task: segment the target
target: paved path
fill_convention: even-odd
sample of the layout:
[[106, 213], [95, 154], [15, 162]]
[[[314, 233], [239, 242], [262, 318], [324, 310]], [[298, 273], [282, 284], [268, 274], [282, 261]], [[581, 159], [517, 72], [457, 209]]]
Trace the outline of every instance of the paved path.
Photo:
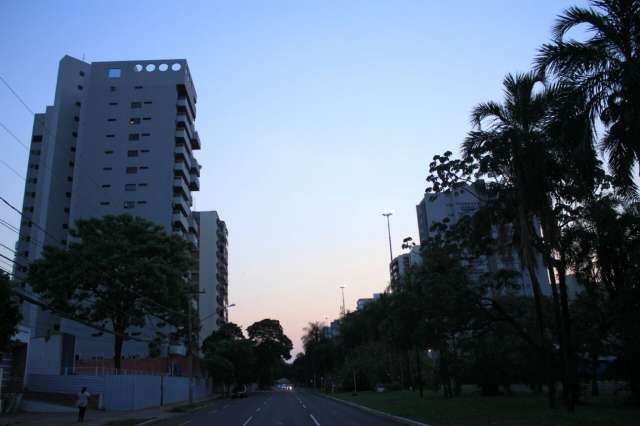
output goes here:
[[396, 426], [400, 423], [378, 417], [353, 407], [307, 392], [263, 392], [252, 394], [247, 398], [227, 401], [205, 410], [156, 423], [161, 426], [207, 426], [214, 425], [237, 426]]

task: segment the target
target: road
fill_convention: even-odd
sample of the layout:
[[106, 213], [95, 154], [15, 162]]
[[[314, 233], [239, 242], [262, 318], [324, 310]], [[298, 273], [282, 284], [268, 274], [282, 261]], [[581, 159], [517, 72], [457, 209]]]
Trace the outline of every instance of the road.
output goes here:
[[366, 412], [332, 400], [306, 392], [290, 391], [257, 392], [244, 399], [228, 400], [221, 400], [209, 407], [195, 413], [170, 419], [157, 424], [163, 426], [212, 426], [216, 425], [233, 426], [360, 426], [397, 426], [399, 423], [372, 415]]

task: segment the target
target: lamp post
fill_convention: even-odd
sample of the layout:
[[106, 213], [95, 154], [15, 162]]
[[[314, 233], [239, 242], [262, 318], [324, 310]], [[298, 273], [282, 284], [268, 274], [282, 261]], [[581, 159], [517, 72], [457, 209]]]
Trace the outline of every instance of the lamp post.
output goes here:
[[390, 230], [390, 216], [394, 213], [391, 211], [388, 211], [381, 214], [386, 217], [388, 230], [389, 247], [390, 255], [390, 262], [394, 261], [393, 260], [392, 247], [391, 235]]
[[346, 313], [345, 306], [344, 290], [345, 286], [344, 285], [339, 287], [341, 289], [342, 297], [341, 315], [342, 316], [344, 317]]

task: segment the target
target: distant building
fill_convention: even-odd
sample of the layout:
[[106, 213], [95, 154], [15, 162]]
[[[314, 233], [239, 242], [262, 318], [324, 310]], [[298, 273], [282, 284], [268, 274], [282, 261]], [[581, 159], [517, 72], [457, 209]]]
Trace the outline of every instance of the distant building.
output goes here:
[[193, 270], [192, 280], [200, 293], [198, 297], [198, 312], [201, 323], [201, 328], [199, 337], [200, 343], [213, 332], [228, 320], [227, 308], [228, 304], [228, 232], [225, 222], [220, 219], [216, 211], [193, 212], [199, 227], [199, 242], [194, 258], [195, 264]]
[[414, 246], [407, 252], [395, 257], [390, 264], [391, 282], [397, 282], [404, 276], [411, 267], [415, 267], [422, 264], [421, 246], [418, 245]]
[[[481, 206], [481, 198], [471, 185], [461, 188], [458, 192], [443, 193], [435, 195], [427, 193], [416, 207], [421, 246], [427, 245], [430, 239], [434, 237], [432, 226], [436, 223], [442, 223], [447, 218], [450, 226], [466, 216], [472, 216]], [[528, 271], [521, 266], [517, 251], [515, 248], [504, 255], [480, 256], [469, 262], [470, 274], [471, 279], [477, 279], [484, 273], [502, 270], [510, 270], [516, 272], [515, 282], [519, 287], [518, 294], [528, 296], [533, 296], [530, 277]], [[536, 257], [537, 265], [537, 279], [540, 284], [543, 295], [551, 297], [551, 290], [549, 277], [543, 262], [542, 256], [539, 252]], [[494, 227], [492, 231], [497, 238], [497, 231]]]
[[382, 293], [374, 293], [371, 298], [361, 298], [356, 301], [356, 307], [358, 311], [359, 311], [363, 309], [370, 303], [376, 300], [379, 300], [382, 295]]
[[330, 325], [331, 335], [332, 339], [340, 336], [340, 329], [341, 321], [338, 319], [332, 321]]

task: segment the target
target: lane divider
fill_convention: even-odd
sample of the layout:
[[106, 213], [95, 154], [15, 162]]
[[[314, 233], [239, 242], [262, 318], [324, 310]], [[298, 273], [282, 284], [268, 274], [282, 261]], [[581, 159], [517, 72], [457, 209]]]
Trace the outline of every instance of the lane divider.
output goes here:
[[321, 426], [320, 424], [312, 414], [310, 414], [310, 417], [315, 424], [317, 426]]
[[242, 426], [246, 426], [253, 418], [252, 416], [250, 417], [244, 422]]

